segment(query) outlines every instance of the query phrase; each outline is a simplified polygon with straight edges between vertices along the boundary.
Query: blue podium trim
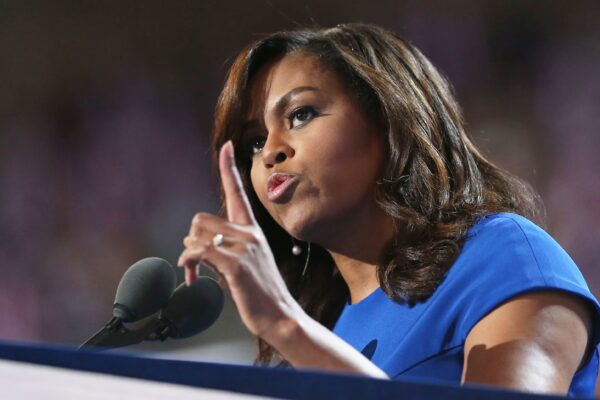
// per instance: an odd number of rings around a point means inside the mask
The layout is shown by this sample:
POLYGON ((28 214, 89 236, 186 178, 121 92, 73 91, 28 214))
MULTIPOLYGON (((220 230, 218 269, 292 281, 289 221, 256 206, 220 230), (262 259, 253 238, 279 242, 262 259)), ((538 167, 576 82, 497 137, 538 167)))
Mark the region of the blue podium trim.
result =
POLYGON ((335 373, 325 373, 313 371, 261 367, 147 358, 134 355, 96 352, 88 350, 77 351, 70 347, 20 343, 0 341, 0 359, 92 372, 198 387, 293 400, 298 399, 328 399, 409 399, 413 400, 446 399, 469 400, 473 399, 506 400, 560 399, 565 397, 528 394, 510 391, 473 387, 460 387, 427 382, 389 381, 335 373))

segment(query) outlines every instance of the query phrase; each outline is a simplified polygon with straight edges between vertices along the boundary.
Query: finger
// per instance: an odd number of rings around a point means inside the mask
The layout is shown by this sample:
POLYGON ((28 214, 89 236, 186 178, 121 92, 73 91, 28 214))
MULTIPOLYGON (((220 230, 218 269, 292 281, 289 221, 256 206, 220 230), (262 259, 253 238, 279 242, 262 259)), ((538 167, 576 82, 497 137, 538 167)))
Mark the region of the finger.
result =
POLYGON ((250 238, 251 233, 246 227, 234 224, 233 224, 227 220, 217 216, 206 213, 197 213, 192 220, 189 232, 189 236, 194 237, 201 237, 207 233, 211 235, 211 237, 218 233, 228 237, 241 236, 250 238))
POLYGON ((192 248, 186 248, 181 254, 178 260, 177 264, 179 267, 192 268, 196 268, 194 266, 202 261, 202 253, 206 250, 207 246, 199 246, 192 248))
POLYGON ((185 281, 188 286, 194 283, 198 276, 196 267, 201 261, 204 248, 200 247, 192 249, 187 249, 183 251, 178 260, 177 265, 184 268, 185 277, 185 281))
POLYGON ((185 279, 186 285, 190 286, 191 285, 195 282, 197 278, 197 274, 195 268, 187 268, 187 267, 184 269, 185 273, 185 279))
POLYGON ((231 249, 220 247, 210 246, 204 250, 202 257, 202 263, 214 269, 219 274, 222 276, 230 275, 233 269, 238 266, 241 255, 231 249))
POLYGON ((224 247, 229 249, 237 253, 241 253, 245 251, 247 247, 248 241, 242 238, 224 236, 222 242, 217 246, 215 245, 214 240, 214 235, 210 234, 204 234, 199 237, 186 236, 183 241, 183 245, 188 249, 192 249, 194 248, 201 247, 205 249, 212 246, 220 247, 224 247))
POLYGON ((251 207, 244 189, 240 175, 235 163, 234 150, 232 142, 228 141, 220 150, 219 159, 219 166, 221 178, 225 196, 226 207, 229 221, 242 225, 250 225, 255 224, 254 216, 251 207))
POLYGON ((210 246, 208 247, 202 247, 191 249, 186 249, 179 258, 178 265, 185 267, 186 282, 188 285, 194 282, 197 278, 196 267, 199 264, 205 265, 215 271, 218 275, 225 276, 230 272, 233 266, 237 265, 240 257, 238 253, 231 251, 221 247, 210 246))
POLYGON ((215 268, 211 265, 207 263, 200 263, 196 265, 196 276, 198 277, 205 276, 209 276, 219 280, 219 283, 225 282, 225 279, 223 274, 222 274, 215 268))

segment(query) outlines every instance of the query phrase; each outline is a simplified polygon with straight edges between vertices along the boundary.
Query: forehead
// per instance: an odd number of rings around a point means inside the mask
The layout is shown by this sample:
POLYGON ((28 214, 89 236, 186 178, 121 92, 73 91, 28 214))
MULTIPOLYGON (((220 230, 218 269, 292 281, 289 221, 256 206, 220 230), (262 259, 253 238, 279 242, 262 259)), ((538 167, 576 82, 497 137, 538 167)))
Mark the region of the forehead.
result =
POLYGON ((250 81, 247 94, 248 105, 246 115, 252 118, 263 114, 273 108, 278 100, 294 88, 305 86, 310 86, 326 92, 331 92, 343 89, 338 76, 328 68, 324 67, 314 55, 303 53, 295 53, 273 61, 263 66, 250 81))

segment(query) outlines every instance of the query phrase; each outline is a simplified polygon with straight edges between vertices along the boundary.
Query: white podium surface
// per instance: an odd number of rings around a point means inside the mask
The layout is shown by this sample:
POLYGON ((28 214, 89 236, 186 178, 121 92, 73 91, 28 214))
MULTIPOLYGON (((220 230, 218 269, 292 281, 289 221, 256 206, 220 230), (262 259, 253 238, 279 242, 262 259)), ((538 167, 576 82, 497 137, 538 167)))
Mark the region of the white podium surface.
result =
POLYGON ((160 400, 171 399, 186 400, 190 399, 219 400, 226 400, 237 399, 248 400, 269 399, 264 397, 217 390, 191 387, 140 379, 122 377, 99 373, 87 372, 13 361, 0 360, 0 397, 7 399, 46 399, 50 400, 113 399, 129 399, 160 400))

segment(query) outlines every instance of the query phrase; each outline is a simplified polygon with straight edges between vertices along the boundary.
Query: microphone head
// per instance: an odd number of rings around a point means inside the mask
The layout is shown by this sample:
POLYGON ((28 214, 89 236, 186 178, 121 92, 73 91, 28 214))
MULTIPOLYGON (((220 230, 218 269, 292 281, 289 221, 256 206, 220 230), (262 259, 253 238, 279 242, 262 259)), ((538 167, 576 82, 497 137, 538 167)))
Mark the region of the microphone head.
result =
POLYGON ((166 261, 160 258, 150 257, 141 260, 132 265, 124 274, 118 286, 113 307, 113 316, 118 318, 126 322, 134 322, 153 314, 166 304, 169 300, 176 286, 176 274, 172 266, 166 261))
POLYGON ((166 307, 162 310, 159 317, 162 321, 168 324, 170 328, 169 335, 174 338, 186 338, 201 332, 211 326, 218 318, 222 312, 224 301, 223 291, 217 282, 208 277, 199 277, 192 285, 188 286, 184 283, 177 287, 166 307))

